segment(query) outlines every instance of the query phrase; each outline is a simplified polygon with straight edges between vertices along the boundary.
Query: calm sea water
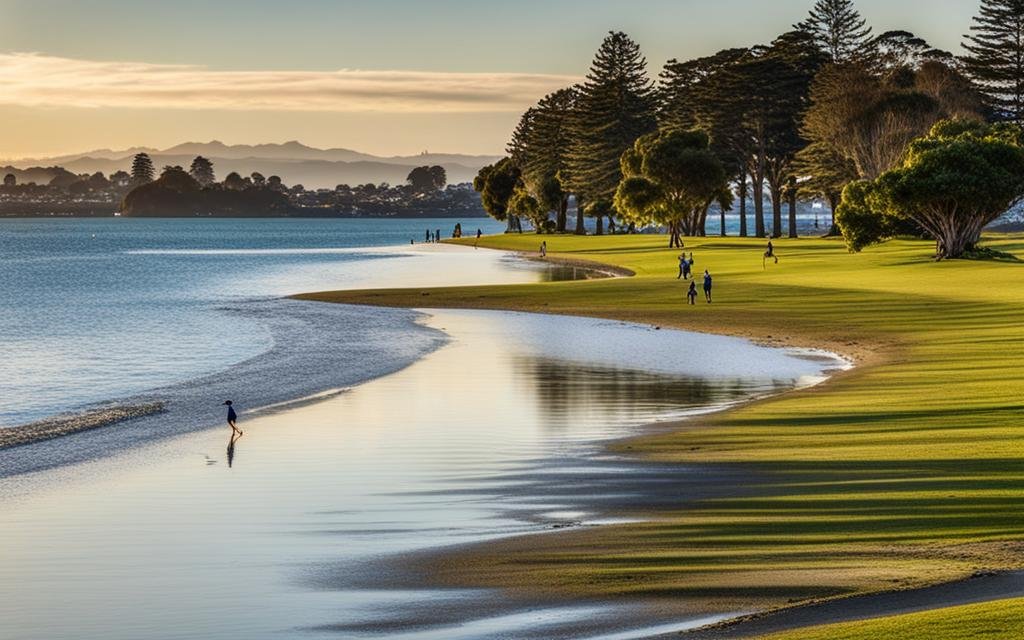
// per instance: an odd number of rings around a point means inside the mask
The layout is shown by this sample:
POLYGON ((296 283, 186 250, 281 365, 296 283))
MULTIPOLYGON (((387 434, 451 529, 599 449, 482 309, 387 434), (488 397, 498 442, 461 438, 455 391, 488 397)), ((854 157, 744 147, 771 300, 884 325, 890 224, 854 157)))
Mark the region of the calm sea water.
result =
MULTIPOLYGON (((387 272, 397 283, 417 283, 430 273, 430 248, 420 244, 428 227, 449 235, 455 220, 150 220, 114 219, 0 219, 0 376, 0 426, 19 424, 214 374, 271 351, 285 336, 299 343, 297 334, 311 328, 292 318, 285 320, 266 299, 304 291, 358 286, 387 272)), ((375 331, 346 315, 335 318, 353 338, 392 344, 392 367, 431 347, 419 328, 420 340, 396 341, 394 332, 415 333, 412 313, 377 313, 375 331)), ((501 225, 489 220, 464 220, 467 231, 499 232, 501 225)), ((325 380, 288 392, 315 391, 325 380)), ((331 320, 322 316, 309 320, 330 326, 331 320)), ((370 375, 375 367, 365 367, 360 376, 370 375)))

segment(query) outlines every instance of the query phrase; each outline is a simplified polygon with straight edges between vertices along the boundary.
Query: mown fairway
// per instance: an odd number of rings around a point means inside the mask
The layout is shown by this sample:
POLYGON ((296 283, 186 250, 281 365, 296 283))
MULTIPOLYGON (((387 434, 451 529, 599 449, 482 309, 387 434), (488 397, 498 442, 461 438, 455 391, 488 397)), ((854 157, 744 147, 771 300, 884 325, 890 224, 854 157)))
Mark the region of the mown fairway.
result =
MULTIPOLYGON (((315 299, 386 305, 515 309, 610 317, 702 331, 749 336, 767 342, 826 348, 854 357, 859 366, 819 387, 788 394, 682 424, 673 432, 623 444, 633 454, 688 464, 740 465, 761 479, 747 497, 689 505, 682 495, 678 511, 653 513, 647 522, 534 537, 473 549, 438 568, 442 578, 459 583, 537 588, 583 596, 635 595, 686 600, 698 606, 750 608, 954 580, 982 570, 1024 567, 1024 341, 1024 264, 1013 260, 932 262, 930 242, 893 241, 852 256, 838 239, 777 240, 780 262, 762 269, 763 241, 732 238, 687 239, 686 251, 694 251, 697 277, 708 267, 714 276, 715 304, 684 305, 684 285, 676 280, 676 254, 661 236, 547 237, 549 255, 621 265, 637 273, 633 278, 520 286, 314 294, 315 299)), ((1021 618, 1021 600, 970 608, 971 616, 929 617, 929 638, 971 637, 971 620, 1021 618)), ((540 236, 485 237, 480 246, 536 252, 540 236)), ((1024 234, 989 237, 986 246, 1024 258, 1024 234)), ((887 638, 885 626, 824 631, 831 638, 887 638)), ((786 637, 817 638, 811 631, 786 637)))

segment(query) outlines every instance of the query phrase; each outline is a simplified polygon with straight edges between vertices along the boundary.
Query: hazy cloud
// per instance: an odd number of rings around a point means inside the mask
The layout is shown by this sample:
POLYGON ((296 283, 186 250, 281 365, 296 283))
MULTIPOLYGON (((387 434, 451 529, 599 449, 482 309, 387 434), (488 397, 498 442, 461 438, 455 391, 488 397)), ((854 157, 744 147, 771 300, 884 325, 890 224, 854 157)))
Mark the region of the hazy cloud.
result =
POLYGON ((416 113, 469 112, 512 112, 522 110, 549 92, 576 82, 578 77, 517 73, 466 73, 344 70, 334 71, 215 71, 201 66, 79 60, 31 53, 0 54, 0 104, 28 106, 157 108, 188 109, 416 113))

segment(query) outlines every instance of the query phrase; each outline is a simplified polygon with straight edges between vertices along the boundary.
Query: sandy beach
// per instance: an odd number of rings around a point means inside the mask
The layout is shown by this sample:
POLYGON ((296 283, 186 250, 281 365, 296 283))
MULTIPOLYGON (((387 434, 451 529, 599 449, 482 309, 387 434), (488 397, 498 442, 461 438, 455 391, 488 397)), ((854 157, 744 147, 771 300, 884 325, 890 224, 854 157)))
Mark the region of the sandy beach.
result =
POLYGON ((0 614, 19 638, 74 638, 102 633, 109 638, 175 637, 267 638, 301 630, 305 637, 398 638, 630 638, 710 623, 738 613, 647 601, 601 601, 514 595, 489 589, 445 586, 439 574, 421 571, 420 559, 445 548, 529 534, 555 533, 624 521, 632 511, 727 494, 743 484, 731 470, 652 464, 608 452, 607 445, 686 416, 816 381, 830 363, 730 339, 599 320, 490 312, 423 311, 423 323, 450 336, 450 343, 400 371, 312 403, 259 415, 241 415, 245 435, 228 452, 228 430, 205 430, 155 441, 122 454, 49 471, 24 480, 43 480, 8 502, 3 516, 5 544, 0 563, 0 614), (46 597, 51 615, 40 619, 29 604, 46 597), (669 345, 692 358, 675 358, 669 345))

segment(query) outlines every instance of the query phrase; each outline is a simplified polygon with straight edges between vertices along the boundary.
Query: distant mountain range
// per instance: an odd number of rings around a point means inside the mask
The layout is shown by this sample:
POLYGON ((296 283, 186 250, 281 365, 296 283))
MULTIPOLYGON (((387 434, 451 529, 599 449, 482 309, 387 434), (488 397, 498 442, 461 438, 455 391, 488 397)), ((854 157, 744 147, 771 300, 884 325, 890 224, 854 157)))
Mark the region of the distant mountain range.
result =
POLYGON ((425 153, 419 155, 383 157, 342 148, 319 149, 294 141, 281 144, 229 145, 217 141, 202 143, 188 142, 165 149, 139 147, 120 150, 101 149, 83 153, 54 157, 0 161, 0 171, 14 174, 20 182, 44 182, 57 173, 51 168, 62 167, 76 174, 102 172, 107 175, 120 170, 129 170, 133 156, 141 151, 149 154, 158 170, 166 165, 179 165, 187 169, 195 156, 201 155, 213 161, 218 180, 234 170, 245 177, 255 171, 267 176, 279 175, 286 185, 302 184, 307 188, 332 188, 339 184, 351 185, 386 182, 394 185, 404 183, 409 172, 419 165, 441 165, 446 169, 449 183, 470 182, 481 167, 497 160, 501 156, 480 156, 459 154, 425 153))

